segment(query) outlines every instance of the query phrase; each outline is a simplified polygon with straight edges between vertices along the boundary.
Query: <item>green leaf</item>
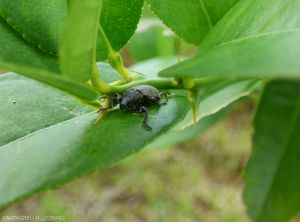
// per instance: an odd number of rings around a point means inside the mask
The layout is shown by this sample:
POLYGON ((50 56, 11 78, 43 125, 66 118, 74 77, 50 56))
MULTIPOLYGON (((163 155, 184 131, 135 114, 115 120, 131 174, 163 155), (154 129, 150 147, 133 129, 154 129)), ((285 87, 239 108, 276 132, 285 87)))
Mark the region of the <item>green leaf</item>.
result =
MULTIPOLYGON (((212 115, 218 112, 240 98, 247 96, 255 90, 261 86, 262 82, 254 80, 245 80, 243 81, 222 81, 204 86, 202 90, 200 91, 199 110, 197 118, 198 124, 201 124, 201 121, 204 117, 212 115)), ((193 125, 193 114, 191 109, 183 121, 180 122, 176 127, 176 129, 184 129, 193 125)))
MULTIPOLYGON (((7 39, 0 36, 0 56, 8 54, 2 49, 5 48, 12 55, 7 58, 12 58, 11 62, 22 62, 27 65, 35 62, 35 57, 31 55, 33 51, 39 51, 34 53, 42 54, 40 61, 42 57, 49 57, 53 59, 56 66, 55 70, 48 68, 48 70, 58 72, 56 57, 52 58, 49 54, 57 56, 60 43, 61 33, 64 21, 67 14, 67 0, 53 0, 49 1, 29 0, 20 1, 0 0, 0 15, 1 26, 8 23, 14 38, 18 37, 19 44, 7 44, 11 37, 7 39), (22 48, 26 48, 26 52, 24 53, 22 48), (27 49, 30 45, 33 49, 27 49), (41 52, 46 54, 45 56, 41 52)), ((113 49, 117 51, 121 50, 127 43, 134 32, 141 16, 143 4, 144 0, 133 0, 129 1, 125 0, 103 0, 103 8, 99 22, 103 28, 113 49)), ((71 0, 68 6, 73 12, 68 15, 67 26, 65 23, 65 32, 70 33, 64 36, 63 41, 64 50, 63 54, 77 58, 82 51, 90 50, 91 41, 94 41, 94 29, 93 24, 88 22, 96 18, 95 13, 97 7, 92 8, 93 4, 101 4, 102 1, 90 1, 79 1, 74 5, 71 0), (81 10, 75 6, 79 4, 83 4, 81 10), (72 53, 76 49, 77 54, 72 53)), ((107 49, 99 35, 97 38, 97 60, 105 60, 107 57, 107 49)), ((70 70, 68 71, 72 76, 72 67, 76 72, 77 63, 64 64, 64 70, 70 70)), ((0 26, 0 35, 2 35, 4 30, 0 26)), ((45 62, 38 65, 48 65, 45 62)))
POLYGON ((11 63, 1 63, 0 61, 0 67, 3 67, 4 69, 13 71, 27 77, 38 81, 44 83, 68 93, 78 98, 88 102, 93 102, 99 97, 99 93, 92 89, 85 86, 85 85, 75 82, 56 73, 46 71, 46 70, 37 69, 25 66, 18 65, 11 63))
MULTIPOLYGON (((0 146, 13 141, 42 129, 81 115, 93 111, 91 108, 79 104, 78 101, 62 92, 30 79, 11 73, 6 74, 0 75, 0 105, 0 113, 2 117, 2 121, 0 123, 0 129, 6 129, 1 131, 0 132, 0 146)), ((102 76, 107 83, 109 83, 120 79, 119 74, 113 69, 105 63, 98 63, 98 67, 102 72, 102 76)), ((78 89, 77 84, 74 88, 78 89)))
POLYGON ((238 0, 225 0, 221 1, 211 0, 179 0, 175 1, 171 0, 147 0, 149 4, 151 9, 162 21, 164 23, 174 31, 175 33, 186 41, 193 44, 200 45, 204 38, 218 21, 228 10, 234 6, 238 0))
POLYGON ((175 35, 166 35, 165 32, 167 29, 160 24, 157 20, 153 19, 142 19, 139 24, 138 28, 136 32, 133 36, 127 47, 128 51, 135 61, 140 61, 160 56, 163 57, 173 56, 175 53, 175 35), (140 50, 142 49, 148 49, 146 50, 140 50))
MULTIPOLYGON (((12 74, 0 75, 0 95, 0 103, 4 105, 0 107, 0 113, 6 121, 0 123, 0 128, 4 129, 0 135, 0 172, 1 176, 0 185, 0 206, 5 205, 23 197, 29 196, 37 191, 56 186, 93 171, 107 166, 142 148, 182 119, 189 108, 187 99, 178 95, 172 98, 167 105, 159 107, 155 106, 150 109, 149 123, 154 129, 150 132, 143 129, 142 124, 143 116, 130 113, 124 113, 117 110, 108 113, 99 124, 94 124, 97 114, 89 109, 78 105, 74 100, 51 88, 44 86, 37 82, 12 74), (18 175, 14 180, 15 175, 18 175)), ((98 64, 107 82, 119 79, 119 75, 106 64, 98 64)))
POLYGON ((299 44, 298 35, 297 31, 300 26, 300 15, 299 17, 300 3, 298 0, 292 0, 288 1, 282 0, 268 0, 264 1, 256 0, 245 0, 238 3, 222 18, 207 37, 201 46, 201 51, 196 57, 181 63, 161 72, 162 76, 180 76, 203 76, 207 75, 220 76, 234 76, 243 75, 242 78, 247 76, 280 75, 294 75, 295 69, 298 69, 299 63, 295 61, 298 54, 295 45, 299 44), (290 64, 293 67, 289 68, 290 64))
POLYGON ((300 77, 300 51, 295 46, 300 44, 300 29, 298 30, 270 33, 252 37, 248 37, 230 42, 219 46, 210 50, 205 53, 162 71, 159 75, 167 77, 173 76, 178 77, 216 77, 223 78, 228 77, 245 78, 249 78, 253 77, 257 78, 264 77, 300 77))
POLYGON ((177 63, 178 59, 177 57, 171 56, 173 57, 168 57, 166 58, 162 57, 158 57, 152 58, 136 64, 135 64, 129 68, 135 72, 140 73, 148 77, 157 77, 158 72, 161 70, 177 63))
POLYGON ((283 222, 288 221, 300 211, 300 204, 299 200, 300 192, 300 179, 299 175, 300 169, 300 140, 299 136, 300 128, 300 81, 272 81, 266 88, 264 92, 254 120, 255 133, 253 139, 253 152, 246 169, 245 180, 246 183, 244 195, 246 202, 248 206, 248 210, 253 220, 259 222, 283 222))
MULTIPOLYGON (((134 33, 136 29, 141 16, 144 0, 103 0, 103 3, 100 18, 100 24, 106 36, 109 41, 110 45, 115 52, 120 51, 128 42, 131 37, 134 33)), ((97 54, 97 60, 103 60, 107 59, 108 55, 108 49, 102 36, 98 35, 97 54)))
MULTIPOLYGON (((0 62, 5 63, 12 63, 29 66, 37 68, 45 69, 54 72, 58 72, 59 70, 58 60, 57 57, 41 52, 38 48, 34 47, 26 41, 2 19, 0 17, 0 62)), ((6 67, 0 67, 4 69, 6 67)))
POLYGON ((113 68, 108 64, 103 62, 98 62, 97 65, 99 72, 101 75, 101 77, 105 83, 111 83, 115 81, 120 80, 121 78, 120 74, 113 68))
POLYGON ((244 0, 238 2, 220 21, 209 34, 201 46, 201 51, 203 52, 222 44, 250 36, 252 37, 265 34, 272 32, 277 32, 299 28, 300 28, 300 15, 299 17, 300 3, 298 0, 263 0, 265 1, 257 0, 244 0))
POLYGON ((64 17, 65 17, 67 9, 67 5, 66 0, 53 0, 49 1, 31 0, 14 1, 8 0, 0 0, 0 15, 14 30, 17 34, 32 45, 33 45, 40 50, 46 53, 57 55, 59 46, 59 39, 64 17))
POLYGON ((102 1, 96 0, 70 0, 68 5, 69 10, 64 27, 62 38, 62 44, 60 54, 61 70, 63 75, 64 75, 75 81, 81 82, 85 82, 90 79, 95 66, 96 58, 96 40, 98 31, 100 10, 102 1))
MULTIPOLYGON (((58 75, 59 71, 57 57, 46 54, 40 51, 19 36, 17 32, 10 27, 3 19, 1 19, 0 28, 0 42, 1 40, 0 49, 0 67, 4 69, 14 71, 33 79, 37 80, 69 93, 83 100, 91 102, 95 100, 98 96, 98 93, 84 86, 62 76, 58 75)), ((90 63, 75 63, 80 65, 80 67, 87 67, 82 64, 88 65, 94 65, 87 55, 80 55, 90 60, 90 63)), ((76 66, 79 69, 73 70, 75 75, 82 74, 81 69, 76 66)), ((91 73, 86 71, 82 72, 89 75, 91 73)), ((95 36, 97 31, 97 24, 95 30, 95 36)), ((72 59, 71 64, 75 62, 72 59)), ((33 17, 37 20, 39 18, 33 17)), ((96 18, 96 24, 98 23, 96 18)), ((77 45, 83 45, 82 43, 77 45)))
POLYGON ((32 80, 12 73, 0 75, 0 104, 1 102, 0 111, 1 116, 0 127, 1 131, 0 136, 0 146, 25 136, 39 130, 64 121, 84 114, 93 111, 89 108, 81 105, 74 99, 61 92, 32 80))
POLYGON ((203 0, 203 4, 204 4, 210 17, 212 24, 214 25, 230 10, 235 4, 239 2, 239 0, 221 0, 223 1, 215 0, 203 0))
POLYGON ((127 156, 142 149, 146 143, 150 142, 162 133, 166 131, 183 118, 187 111, 188 107, 188 102, 185 97, 177 96, 171 99, 167 105, 158 107, 151 107, 149 115, 149 123, 154 129, 150 132, 142 128, 142 116, 129 113, 121 112, 118 110, 109 112, 99 124, 94 124, 97 113, 92 113, 83 115, 41 130, 35 133, 31 134, 16 141, 0 147, 0 173, 1 177, 0 184, 0 206, 4 206, 18 199, 31 195, 35 192, 59 185, 76 178, 85 175, 98 169, 106 167, 127 156))
POLYGON ((192 139, 200 134, 204 133, 205 131, 211 127, 224 118, 229 111, 229 109, 224 109, 222 110, 209 116, 203 118, 197 125, 197 127, 192 126, 186 127, 188 128, 182 129, 176 128, 176 126, 171 130, 165 134, 162 135, 155 140, 151 143, 146 146, 145 149, 154 149, 165 148, 170 147, 188 140, 192 139))

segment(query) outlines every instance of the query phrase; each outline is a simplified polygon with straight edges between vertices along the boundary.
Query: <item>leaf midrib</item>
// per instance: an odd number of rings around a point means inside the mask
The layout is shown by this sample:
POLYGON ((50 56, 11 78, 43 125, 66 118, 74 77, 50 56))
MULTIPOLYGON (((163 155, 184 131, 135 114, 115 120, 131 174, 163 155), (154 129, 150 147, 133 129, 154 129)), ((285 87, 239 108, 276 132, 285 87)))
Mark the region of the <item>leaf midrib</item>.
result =
POLYGON ((273 187, 276 180, 277 175, 282 164, 288 149, 287 148, 289 144, 291 141, 293 135, 292 133, 294 130, 296 126, 297 119, 299 118, 300 110, 300 93, 298 93, 297 100, 296 98, 297 102, 295 109, 293 113, 292 121, 288 130, 288 135, 285 142, 284 143, 283 148, 284 146, 284 151, 283 151, 278 164, 275 171, 274 170, 274 175, 271 180, 272 180, 268 190, 266 193, 265 198, 263 198, 263 203, 261 207, 258 212, 256 219, 257 220, 260 218, 263 211, 263 209, 265 209, 267 200, 271 192, 273 187))
POLYGON ((203 11, 209 27, 209 30, 212 30, 213 27, 211 18, 203 1, 204 0, 198 0, 200 4, 200 8, 201 7, 203 11))

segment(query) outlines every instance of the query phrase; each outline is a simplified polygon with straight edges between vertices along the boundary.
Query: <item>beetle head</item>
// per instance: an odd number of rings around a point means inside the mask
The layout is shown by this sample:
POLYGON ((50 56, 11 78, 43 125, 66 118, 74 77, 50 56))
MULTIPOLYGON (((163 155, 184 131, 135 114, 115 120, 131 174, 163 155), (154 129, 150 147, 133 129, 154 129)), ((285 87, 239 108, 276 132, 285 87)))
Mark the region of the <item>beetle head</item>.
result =
POLYGON ((111 97, 111 101, 112 101, 114 106, 118 104, 119 103, 120 103, 122 96, 118 93, 114 93, 111 97))

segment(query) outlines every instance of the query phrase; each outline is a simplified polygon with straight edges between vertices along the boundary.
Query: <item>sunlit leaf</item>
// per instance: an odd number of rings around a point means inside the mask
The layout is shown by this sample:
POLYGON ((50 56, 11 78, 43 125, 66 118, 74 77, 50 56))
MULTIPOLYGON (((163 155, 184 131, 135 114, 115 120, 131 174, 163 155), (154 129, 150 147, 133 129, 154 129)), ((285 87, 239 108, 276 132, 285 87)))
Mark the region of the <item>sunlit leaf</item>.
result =
POLYGON ((33 46, 37 49, 44 52, 48 54, 57 55, 59 46, 60 35, 63 23, 67 10, 67 0, 53 0, 49 1, 33 0, 12 1, 10 0, 0 0, 0 15, 9 25, 15 32, 20 38, 22 38, 33 46))
MULTIPOLYGON (((136 29, 141 16, 144 0, 103 0, 103 4, 100 17, 100 24, 113 50, 118 52, 126 45, 131 37, 134 33, 136 29)), ((98 60, 105 60, 108 56, 108 50, 104 40, 101 35, 98 35, 97 56, 98 60)))
POLYGON ((209 76, 226 77, 231 76, 245 78, 249 77, 274 76, 281 76, 285 77, 299 74, 299 63, 297 59, 299 56, 299 50, 294 46, 299 45, 299 40, 300 16, 299 17, 300 3, 298 0, 292 0, 288 1, 282 0, 268 0, 264 1, 256 0, 245 0, 237 3, 218 23, 204 41, 197 56, 167 69, 161 72, 161 76, 209 76))
POLYGON ((235 5, 238 0, 224 0, 220 1, 212 0, 175 0, 177 1, 169 0, 147 0, 151 8, 156 15, 169 27, 179 36, 188 42, 198 45, 202 42, 205 36, 210 32, 213 27, 224 14, 235 5))
POLYGON ((282 77, 300 77, 300 51, 296 46, 300 44, 300 29, 294 31, 278 32, 246 38, 234 41, 221 45, 195 57, 165 70, 160 73, 162 76, 169 77, 173 76, 178 77, 213 77, 226 78, 230 77, 241 78, 282 77))

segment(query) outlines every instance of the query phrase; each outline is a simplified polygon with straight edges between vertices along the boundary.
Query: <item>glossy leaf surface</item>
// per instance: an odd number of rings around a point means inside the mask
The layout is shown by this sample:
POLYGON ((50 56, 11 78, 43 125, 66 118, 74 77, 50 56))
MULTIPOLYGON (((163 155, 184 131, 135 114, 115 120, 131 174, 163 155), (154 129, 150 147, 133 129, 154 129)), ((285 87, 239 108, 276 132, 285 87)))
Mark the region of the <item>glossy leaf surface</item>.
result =
MULTIPOLYGON (((22 65, 31 66, 31 67, 44 69, 55 72, 59 72, 59 68, 58 61, 57 57, 47 54, 41 51, 37 48, 33 46, 25 40, 2 19, 0 17, 0 62, 7 63, 12 63, 22 65)), ((0 68, 5 68, 4 66, 0 68)))
MULTIPOLYGON (((49 1, 29 0, 20 1, 0 0, 0 60, 3 57, 10 62, 36 66, 45 68, 51 71, 59 72, 59 68, 57 62, 57 58, 59 46, 65 19, 67 14, 67 0, 53 0, 49 1)), ((97 21, 102 25, 107 35, 109 41, 113 49, 118 51, 124 47, 134 33, 142 13, 143 0, 138 0, 130 1, 124 0, 120 2, 119 0, 104 0, 103 5, 104 10, 101 14, 101 19, 97 21)), ((74 50, 73 57, 77 54, 82 53, 82 49, 78 51, 75 49, 83 45, 89 44, 82 35, 92 35, 88 32, 82 32, 81 28, 84 22, 89 28, 90 23, 86 23, 86 19, 90 20, 94 13, 88 12, 85 19, 79 16, 73 16, 72 22, 78 23, 76 25, 68 28, 72 30, 69 35, 64 37, 64 42, 68 42, 68 38, 81 43, 67 50, 74 50)), ((97 41, 97 60, 105 60, 107 57, 107 49, 103 43, 102 39, 98 36, 97 41)), ((89 7, 89 1, 79 1, 84 5, 89 7)), ((102 1, 96 1, 99 5, 102 1)), ((81 10, 79 14, 85 13, 81 10)), ((70 0, 68 4, 72 5, 70 0)))
POLYGON ((174 76, 178 77, 182 76, 197 77, 211 77, 226 78, 230 77, 241 78, 282 77, 300 77, 300 51, 295 46, 300 44, 300 28, 299 30, 273 33, 236 40, 219 46, 210 50, 205 53, 176 65, 161 72, 160 75, 167 77, 174 76))
POLYGON ((201 50, 202 52, 222 44, 250 36, 253 36, 276 32, 291 30, 296 28, 300 28, 300 15, 299 17, 300 3, 298 0, 263 0, 265 1, 257 0, 244 0, 238 2, 220 21, 209 34, 201 46, 201 50))
MULTIPOLYGON (((18 139, 42 129, 72 118, 94 111, 93 109, 80 104, 78 100, 74 99, 62 92, 54 89, 38 82, 32 80, 13 73, 9 73, 0 75, 0 103, 1 101, 0 112, 3 120, 0 123, 0 129, 6 129, 0 132, 0 146, 18 139)), ((108 65, 103 63, 98 63, 98 68, 102 70, 102 75, 105 81, 108 83, 118 80, 120 78, 117 72, 108 65)), ((100 96, 96 93, 97 98, 100 96)), ((74 87, 78 89, 78 85, 74 87)))
POLYGON ((201 51, 197 56, 167 69, 160 73, 164 76, 206 76, 204 75, 223 77, 234 76, 243 78, 249 76, 260 76, 269 75, 274 76, 283 75, 281 76, 295 75, 295 69, 298 70, 299 62, 296 61, 299 52, 295 46, 299 44, 298 28, 300 28, 300 18, 299 14, 300 6, 300 2, 296 0, 284 1, 286 0, 268 0, 264 1, 256 0, 245 0, 237 3, 218 23, 207 37, 201 46, 201 51))
MULTIPOLYGON (((137 25, 141 17, 144 0, 103 0, 102 8, 100 18, 100 24, 113 50, 118 52, 126 45, 131 37, 134 33, 137 27, 137 25)), ((105 60, 108 56, 108 51, 107 47, 103 38, 99 34, 98 39, 97 52, 97 56, 98 60, 105 60)))
POLYGON ((212 0, 175 0, 177 1, 169 0, 147 0, 149 4, 151 9, 161 20, 165 24, 175 32, 175 33, 186 41, 193 44, 200 45, 200 44, 204 38, 218 21, 238 0, 224 0, 220 1, 212 0))
POLYGON ((40 50, 48 54, 57 55, 59 46, 60 35, 64 19, 66 15, 67 11, 67 0, 53 0, 49 1, 33 0, 12 1, 10 0, 0 0, 0 15, 14 30, 18 35, 35 47, 40 50))
POLYGON ((73 118, 92 111, 92 109, 81 105, 74 99, 52 88, 43 85, 37 82, 21 76, 11 73, 0 75, 0 104, 1 102, 0 111, 1 114, 0 129, 6 129, 1 131, 0 136, 0 146, 20 138, 44 128, 51 126, 68 119, 73 118))

